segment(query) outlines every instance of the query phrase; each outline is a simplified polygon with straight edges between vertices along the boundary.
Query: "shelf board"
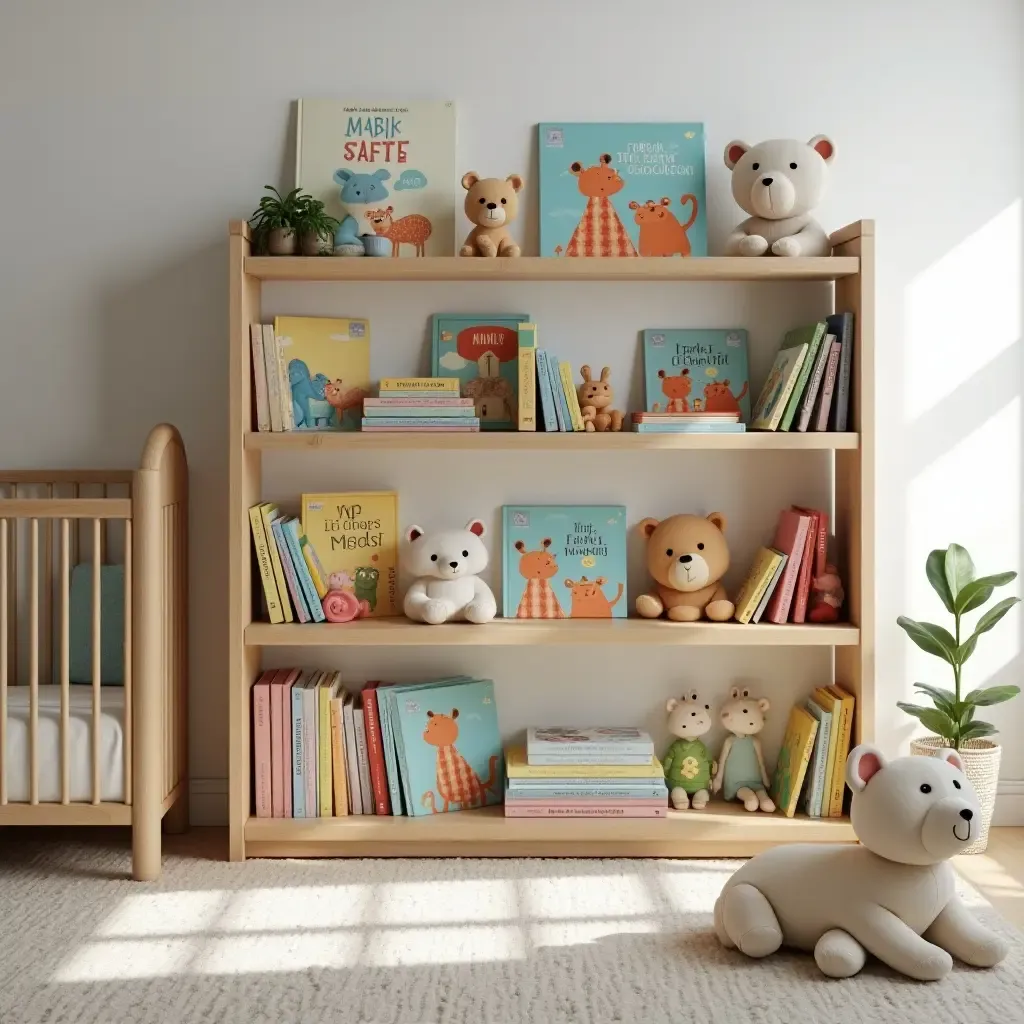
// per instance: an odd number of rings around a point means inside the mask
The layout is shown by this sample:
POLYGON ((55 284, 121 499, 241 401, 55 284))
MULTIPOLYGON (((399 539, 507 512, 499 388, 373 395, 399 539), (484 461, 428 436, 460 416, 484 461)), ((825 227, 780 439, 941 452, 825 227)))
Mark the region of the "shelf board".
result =
POLYGON ((798 842, 852 842, 856 839, 847 818, 819 819, 747 812, 738 804, 718 800, 702 811, 670 812, 667 819, 538 819, 504 818, 501 806, 414 818, 365 816, 309 819, 248 818, 245 825, 246 856, 521 856, 615 856, 708 857, 750 856, 776 844, 798 842))
POLYGON ((523 646, 626 645, 668 646, 683 645, 718 646, 852 646, 859 644, 859 630, 853 625, 781 625, 697 622, 675 623, 662 620, 631 619, 566 621, 501 619, 482 625, 459 623, 433 626, 417 623, 400 617, 359 620, 350 623, 288 624, 250 623, 245 630, 246 646, 470 646, 503 647, 523 646))
POLYGON ((549 452, 593 452, 681 450, 738 450, 761 451, 848 450, 859 447, 859 434, 847 432, 749 432, 737 434, 677 434, 508 432, 492 431, 475 433, 373 433, 327 431, 297 431, 293 432, 250 432, 245 435, 244 444, 250 450, 299 452, 313 450, 354 452, 383 450, 396 451, 403 450, 549 452))
POLYGON ((624 258, 575 257, 466 258, 454 257, 384 258, 302 257, 249 257, 244 260, 245 274, 261 280, 277 280, 333 282, 360 281, 660 281, 695 282, 732 281, 830 281, 859 274, 859 257, 791 258, 743 258, 731 257, 671 258, 648 257, 624 258))

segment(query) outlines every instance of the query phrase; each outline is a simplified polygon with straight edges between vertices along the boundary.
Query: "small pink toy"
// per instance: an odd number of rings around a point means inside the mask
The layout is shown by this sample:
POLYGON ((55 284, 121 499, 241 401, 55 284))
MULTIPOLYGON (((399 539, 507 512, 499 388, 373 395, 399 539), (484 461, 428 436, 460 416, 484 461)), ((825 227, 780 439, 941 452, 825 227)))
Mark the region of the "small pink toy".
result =
POLYGON ((337 623, 347 622, 369 615, 369 604, 366 600, 358 601, 353 592, 353 582, 350 576, 344 572, 331 573, 328 579, 328 591, 322 602, 324 614, 327 621, 337 623))
POLYGON ((838 621, 845 596, 844 589, 835 564, 827 564, 823 575, 813 578, 810 599, 809 621, 816 623, 832 623, 838 621))

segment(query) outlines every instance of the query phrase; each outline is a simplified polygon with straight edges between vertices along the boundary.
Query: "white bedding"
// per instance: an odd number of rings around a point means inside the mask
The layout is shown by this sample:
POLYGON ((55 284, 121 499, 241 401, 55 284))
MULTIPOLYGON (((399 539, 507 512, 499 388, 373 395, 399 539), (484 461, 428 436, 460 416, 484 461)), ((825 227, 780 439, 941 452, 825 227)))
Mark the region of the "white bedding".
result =
MULTIPOLYGON (((124 707, 124 688, 119 686, 103 686, 101 694, 100 763, 101 801, 123 802, 124 797, 123 729, 124 707)), ((70 801, 89 803, 92 799, 92 686, 73 684, 70 688, 68 745, 70 757, 70 801)), ((7 690, 6 768, 7 794, 9 802, 28 802, 30 798, 29 748, 29 686, 10 686, 7 690)), ((61 802, 60 720, 60 685, 39 686, 38 740, 39 802, 61 802)))

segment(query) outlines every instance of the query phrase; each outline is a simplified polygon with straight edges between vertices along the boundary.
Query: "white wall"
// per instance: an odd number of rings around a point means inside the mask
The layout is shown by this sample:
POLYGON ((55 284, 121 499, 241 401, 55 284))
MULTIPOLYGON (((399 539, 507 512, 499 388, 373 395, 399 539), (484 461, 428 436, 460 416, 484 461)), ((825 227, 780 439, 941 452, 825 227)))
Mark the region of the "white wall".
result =
MULTIPOLYGON (((177 0, 173 2, 7 0, 0 15, 0 193, 5 199, 0 296, 0 465, 133 465, 149 425, 165 418, 180 425, 190 453, 193 487, 193 708, 191 765, 199 793, 222 794, 227 761, 223 631, 226 390, 226 221, 249 213, 265 182, 290 185, 293 98, 316 94, 385 99, 452 98, 458 102, 459 168, 497 174, 536 173, 532 126, 543 119, 696 119, 707 123, 711 236, 715 244, 737 217, 719 155, 728 139, 830 133, 839 147, 832 190, 821 214, 828 228, 867 216, 877 219, 879 736, 886 746, 906 741, 911 727, 892 705, 930 665, 914 657, 893 621, 901 610, 926 618, 940 613, 922 580, 925 553, 955 538, 969 546, 985 571, 1020 566, 1021 429, 1020 258, 1022 160, 1021 17, 1014 0, 873 0, 841 5, 812 0, 686 4, 673 0, 639 0, 627 6, 591 0, 523 0, 515 4, 398 1, 365 9, 333 0, 177 0)), ((746 323, 763 359, 784 325, 821 308, 816 286, 783 293, 693 287, 616 293, 611 322, 595 311, 608 292, 505 288, 489 294, 419 293, 402 334, 375 333, 397 365, 421 350, 423 317, 435 309, 490 303, 530 310, 573 358, 607 359, 620 380, 635 367, 634 334, 652 306, 683 324, 746 323)), ((582 706, 658 724, 657 702, 686 679, 718 689, 736 677, 755 678, 783 705, 828 667, 813 650, 760 675, 756 656, 707 651, 656 653, 642 672, 617 651, 564 692, 537 683, 538 676, 584 676, 594 667, 576 653, 561 663, 431 655, 432 667, 496 672, 511 728, 538 706, 567 717, 582 706)), ((783 503, 793 456, 742 456, 743 480, 717 478, 711 459, 688 462, 685 477, 648 485, 667 465, 659 456, 582 468, 626 484, 637 514, 719 501, 737 517, 739 554, 748 554, 770 521, 754 522, 748 508, 761 494, 783 503)), ((273 468, 268 487, 285 497, 301 486, 378 483, 378 463, 273 468)), ((975 657, 972 682, 1020 678, 1020 623, 1015 612, 975 657)), ((465 464, 446 456, 425 467, 410 460, 393 465, 408 480, 409 514, 442 520, 445 503, 427 504, 420 485, 451 482, 465 464)), ((501 478, 476 495, 462 485, 448 507, 458 519, 493 507, 538 471, 513 459, 495 467, 501 478)), ((268 292, 268 306, 365 314, 386 325, 377 306, 352 310, 353 293, 308 289, 296 296, 283 287, 268 292)), ((1024 700, 994 715, 1005 731, 1004 777, 1024 781, 1024 700)), ((544 465, 536 498, 585 493, 574 460, 561 458, 544 465)), ((423 667, 362 652, 343 663, 357 680, 386 664, 396 677, 423 667)), ((525 251, 536 251, 535 198, 526 205, 525 251)))

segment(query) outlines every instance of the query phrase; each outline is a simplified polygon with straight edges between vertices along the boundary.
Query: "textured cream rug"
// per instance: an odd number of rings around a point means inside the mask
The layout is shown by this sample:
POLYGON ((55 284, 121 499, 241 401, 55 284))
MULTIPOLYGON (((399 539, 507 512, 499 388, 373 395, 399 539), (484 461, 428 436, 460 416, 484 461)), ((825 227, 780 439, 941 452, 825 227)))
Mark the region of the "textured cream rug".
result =
POLYGON ((242 866, 170 854, 161 883, 147 886, 125 880, 128 860, 122 839, 47 841, 0 829, 0 1023, 5 1024, 206 1024, 349 1024, 540 1024, 624 1022, 631 1024, 866 1024, 1024 1022, 1024 966, 1019 935, 970 889, 965 894, 984 919, 1013 940, 1008 961, 990 972, 957 967, 950 979, 936 984, 911 983, 876 964, 851 981, 824 980, 809 957, 781 954, 757 963, 720 947, 711 928, 711 905, 733 866, 728 862, 664 861, 252 861, 242 866))

